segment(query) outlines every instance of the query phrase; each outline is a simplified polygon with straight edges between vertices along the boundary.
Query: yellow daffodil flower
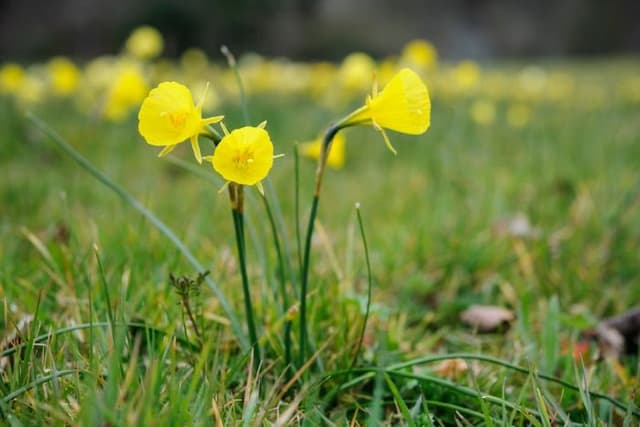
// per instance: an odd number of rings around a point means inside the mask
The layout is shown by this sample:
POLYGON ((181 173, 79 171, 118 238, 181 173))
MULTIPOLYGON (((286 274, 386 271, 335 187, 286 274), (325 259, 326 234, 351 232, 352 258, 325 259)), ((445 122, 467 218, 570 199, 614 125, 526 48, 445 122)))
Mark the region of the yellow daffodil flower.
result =
POLYGON ((406 44, 402 52, 401 61, 418 67, 424 70, 432 70, 435 66, 437 62, 437 51, 433 45, 426 40, 416 39, 406 44))
POLYGON ((224 127, 225 135, 217 146, 213 155, 205 159, 211 161, 213 168, 227 181, 243 185, 259 185, 269 172, 273 164, 274 150, 269 134, 262 126, 255 127, 248 126, 240 128, 228 133, 224 127))
POLYGON ((530 122, 532 113, 531 109, 528 105, 519 103, 510 106, 507 111, 507 121, 509 125, 515 128, 520 128, 526 126, 530 122))
POLYGON ((137 58, 144 59, 151 59, 157 56, 162 52, 164 44, 162 36, 160 32, 154 28, 149 26, 143 26, 136 29, 127 40, 125 46, 127 52, 137 58))
POLYGON ((338 77, 343 89, 350 93, 365 90, 376 70, 376 63, 368 54, 357 52, 349 55, 344 59, 338 71, 338 77))
MULTIPOLYGON (((345 163, 346 141, 344 136, 342 133, 338 133, 333 139, 327 160, 327 165, 335 169, 339 169, 343 168, 345 163)), ((317 160, 320 157, 322 145, 322 138, 319 138, 313 141, 301 144, 300 149, 300 155, 317 160)))
POLYGON ((459 91, 464 92, 469 91, 477 85, 480 78, 480 68, 474 61, 463 61, 455 67, 453 71, 453 76, 455 84, 459 91))
POLYGON ((0 93, 7 93, 14 94, 18 92, 26 80, 26 71, 20 65, 13 63, 8 63, 0 67, 0 93))
POLYGON ((64 96, 69 95, 75 92, 78 86, 80 79, 80 71, 74 63, 68 59, 63 57, 55 57, 49 61, 48 66, 51 87, 53 92, 57 95, 64 96))
POLYGON ((413 135, 423 134, 430 127, 430 116, 431 104, 428 90, 426 86, 417 74, 408 68, 404 68, 394 76, 379 94, 374 86, 373 96, 367 97, 365 105, 346 118, 342 126, 343 127, 359 124, 372 124, 376 130, 381 131, 388 148, 395 154, 396 152, 386 135, 385 128, 401 133, 413 135))
POLYGON ((24 81, 21 85, 17 93, 15 93, 16 98, 22 106, 29 107, 44 100, 45 99, 46 93, 46 89, 45 85, 41 79, 35 76, 27 75, 24 81))
POLYGON ((198 141, 198 134, 208 125, 221 121, 224 116, 216 116, 203 119, 202 114, 203 95, 198 104, 194 105, 192 94, 186 86, 176 82, 163 82, 151 91, 142 104, 138 115, 139 123, 139 131, 149 145, 165 147, 158 156, 165 155, 174 149, 176 145, 190 139, 192 147, 196 160, 201 164, 202 158, 198 141))
POLYGON ((149 89, 141 69, 136 63, 126 63, 118 64, 111 70, 111 80, 107 88, 104 110, 104 114, 108 120, 118 121, 125 119, 128 115, 144 98, 149 89))
POLYGON ((473 121, 478 124, 484 126, 492 124, 495 120, 496 116, 496 108, 494 103, 488 100, 484 99, 479 99, 474 102, 471 106, 470 110, 470 114, 473 121))

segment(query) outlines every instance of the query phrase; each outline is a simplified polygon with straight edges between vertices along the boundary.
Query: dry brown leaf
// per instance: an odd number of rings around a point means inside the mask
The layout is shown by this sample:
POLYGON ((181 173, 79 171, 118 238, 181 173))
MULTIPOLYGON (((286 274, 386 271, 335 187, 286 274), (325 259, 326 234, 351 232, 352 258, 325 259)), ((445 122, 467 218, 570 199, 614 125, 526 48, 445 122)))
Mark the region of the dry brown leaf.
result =
POLYGON ((469 369, 468 365, 466 361, 462 359, 457 358, 453 359, 444 360, 436 365, 435 371, 439 376, 446 377, 452 379, 457 379, 460 375, 464 373, 469 369))
POLYGON ((507 326, 515 319, 515 314, 510 310, 498 306, 482 305, 473 305, 463 312, 461 313, 460 317, 463 322, 479 332, 492 332, 507 326))
POLYGON ((640 343, 640 307, 636 307, 621 315, 606 319, 599 324, 596 328, 584 331, 582 335, 586 338, 597 341, 601 357, 606 359, 617 358, 625 354, 633 355, 637 354, 640 343))

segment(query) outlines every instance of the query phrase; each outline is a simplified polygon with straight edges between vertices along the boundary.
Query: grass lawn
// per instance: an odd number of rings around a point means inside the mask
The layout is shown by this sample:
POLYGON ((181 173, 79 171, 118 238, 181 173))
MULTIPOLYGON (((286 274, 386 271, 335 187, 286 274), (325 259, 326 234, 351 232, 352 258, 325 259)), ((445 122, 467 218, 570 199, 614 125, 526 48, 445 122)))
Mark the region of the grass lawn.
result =
MULTIPOLYGON (((307 365, 298 364, 299 249, 296 234, 295 143, 310 140, 351 108, 327 109, 302 96, 251 94, 248 104, 252 124, 265 120, 278 154, 266 188, 285 262, 280 269, 268 214, 256 188, 247 188, 246 221, 248 270, 263 361, 255 367, 248 349, 242 290, 228 197, 210 165, 197 166, 186 143, 164 159, 138 135, 135 115, 114 124, 77 111, 70 101, 51 100, 31 110, 100 171, 163 221, 210 273, 207 281, 183 299, 169 281, 169 275, 195 277, 199 271, 153 223, 88 173, 7 98, 0 100, 0 339, 0 423, 10 425, 345 425, 570 425, 636 425, 639 419, 638 356, 594 361, 595 348, 573 357, 580 331, 596 326, 601 319, 625 312, 640 302, 640 105, 608 89, 617 87, 618 68, 640 70, 636 62, 562 63, 576 80, 579 93, 604 87, 603 101, 590 104, 579 99, 531 102, 531 119, 515 128, 507 122, 511 100, 485 95, 449 96, 444 91, 433 93, 430 131, 418 137, 389 133, 399 154, 387 152, 382 137, 368 126, 347 129, 346 167, 326 172, 312 249, 307 321, 311 348, 307 365), (473 304, 497 305, 513 311, 517 320, 496 333, 480 334, 462 323, 459 314, 473 304), (368 274, 355 203, 359 203, 371 267, 372 303, 360 352, 356 354, 366 312, 368 274), (495 117, 485 124, 471 113, 484 97, 495 107, 495 117), (292 368, 285 369, 284 330, 287 319, 292 319, 292 368), (183 300, 187 298, 201 337, 197 337, 183 300), (602 394, 624 404, 622 408, 588 391, 602 394), (282 306, 281 272, 289 305, 282 306), (225 297, 228 310, 212 290, 213 285, 225 297)), ((312 195, 315 162, 300 157, 299 226, 305 230, 312 195)), ((244 124, 239 103, 228 101, 219 108, 229 129, 244 124)), ((487 67, 493 77, 515 73, 513 63, 487 67)), ((201 139, 204 154, 212 152, 208 141, 201 139)))

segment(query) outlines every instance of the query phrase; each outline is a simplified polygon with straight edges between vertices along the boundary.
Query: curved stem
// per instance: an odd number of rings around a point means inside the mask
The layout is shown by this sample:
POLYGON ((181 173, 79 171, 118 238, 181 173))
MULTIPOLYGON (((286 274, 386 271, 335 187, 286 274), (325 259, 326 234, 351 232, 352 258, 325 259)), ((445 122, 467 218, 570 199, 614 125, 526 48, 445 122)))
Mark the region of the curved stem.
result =
POLYGON ((200 134, 212 140, 216 146, 222 140, 222 136, 213 126, 209 125, 207 125, 205 129, 205 132, 200 134))
POLYGON ((299 358, 298 362, 301 367, 304 363, 307 343, 306 306, 306 297, 308 286, 308 279, 310 260, 311 241, 314 229, 315 219, 316 219, 323 176, 328 155, 333 138, 341 128, 339 125, 333 125, 326 131, 322 144, 316 172, 315 190, 308 222, 304 250, 301 278, 300 311, 299 358))

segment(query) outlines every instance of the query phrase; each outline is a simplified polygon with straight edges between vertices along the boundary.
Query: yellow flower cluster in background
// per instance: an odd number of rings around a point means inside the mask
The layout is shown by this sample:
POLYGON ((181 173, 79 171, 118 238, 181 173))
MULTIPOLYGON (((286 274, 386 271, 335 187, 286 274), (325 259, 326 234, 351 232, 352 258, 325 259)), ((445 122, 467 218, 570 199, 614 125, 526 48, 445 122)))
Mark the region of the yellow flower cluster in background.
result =
MULTIPOLYGON (((363 52, 353 52, 338 64, 327 62, 298 62, 283 58, 267 58, 252 52, 239 57, 238 66, 249 95, 270 95, 308 98, 333 112, 341 111, 366 94, 375 80, 383 87, 403 68, 411 69, 428 84, 430 94, 442 104, 462 102, 474 122, 485 127, 499 121, 515 128, 527 126, 534 116, 538 104, 551 104, 559 107, 595 110, 617 102, 640 104, 640 62, 632 60, 620 61, 620 66, 607 68, 607 76, 583 66, 579 73, 568 66, 559 65, 539 66, 532 65, 485 67, 469 59, 455 63, 442 62, 435 47, 424 39, 409 40, 398 56, 376 59, 363 52)), ((65 99, 81 111, 115 121, 131 118, 151 87, 163 81, 182 81, 192 92, 201 93, 207 82, 217 82, 209 90, 204 107, 214 109, 226 102, 236 102, 238 89, 233 73, 224 63, 212 61, 205 52, 197 48, 189 49, 176 61, 162 58, 164 43, 162 35, 153 27, 143 26, 132 32, 119 55, 99 57, 81 65, 66 57, 55 57, 43 64, 22 65, 14 62, 0 64, 0 95, 15 99, 18 104, 29 108, 36 104, 65 99)), ((384 118, 378 117, 375 122, 384 129, 384 118)), ((375 111, 375 96, 369 107, 375 111)))

